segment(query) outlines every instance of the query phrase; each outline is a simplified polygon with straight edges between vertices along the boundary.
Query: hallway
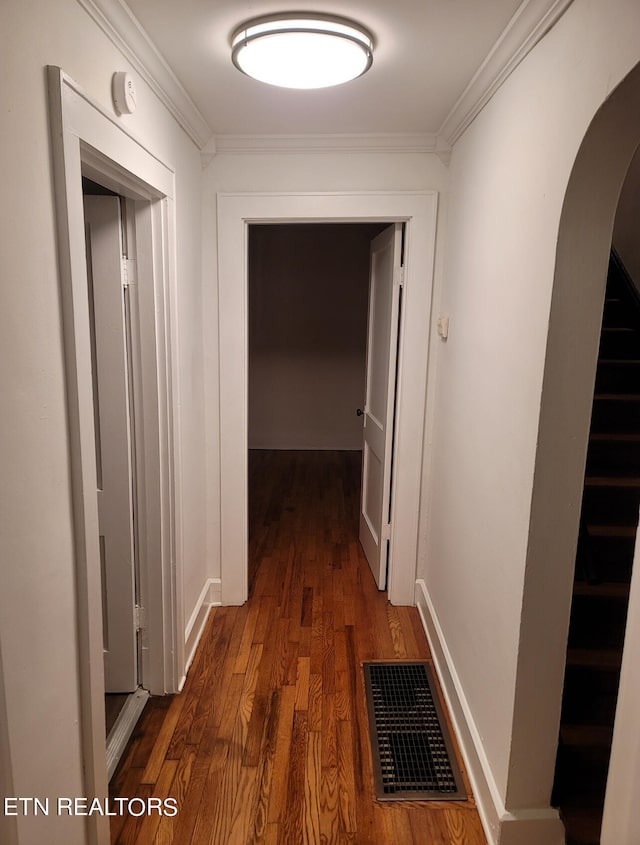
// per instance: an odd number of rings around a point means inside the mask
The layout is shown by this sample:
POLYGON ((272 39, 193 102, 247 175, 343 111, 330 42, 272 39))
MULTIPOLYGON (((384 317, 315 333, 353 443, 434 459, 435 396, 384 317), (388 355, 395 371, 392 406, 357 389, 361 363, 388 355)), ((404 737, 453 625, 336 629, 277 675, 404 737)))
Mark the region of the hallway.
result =
POLYGON ((261 842, 282 845, 334 843, 482 845, 486 842, 473 800, 462 802, 378 802, 374 799, 361 662, 374 659, 429 658, 429 651, 416 608, 392 607, 376 586, 357 539, 360 471, 359 452, 296 452, 258 451, 250 452, 250 600, 242 607, 213 608, 181 696, 150 699, 111 784, 111 797, 177 798, 176 816, 112 817, 112 845, 217 845, 261 842))

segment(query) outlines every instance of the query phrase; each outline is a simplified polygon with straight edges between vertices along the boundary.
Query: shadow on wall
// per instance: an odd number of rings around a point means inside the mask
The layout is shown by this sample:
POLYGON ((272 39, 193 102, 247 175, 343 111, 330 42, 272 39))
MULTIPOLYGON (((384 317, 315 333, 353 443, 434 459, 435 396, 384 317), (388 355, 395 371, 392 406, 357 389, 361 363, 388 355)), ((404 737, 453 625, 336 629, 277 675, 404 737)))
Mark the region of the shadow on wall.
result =
POLYGON ((613 245, 631 278, 640 293, 640 148, 638 148, 631 163, 621 192, 614 225, 613 245))

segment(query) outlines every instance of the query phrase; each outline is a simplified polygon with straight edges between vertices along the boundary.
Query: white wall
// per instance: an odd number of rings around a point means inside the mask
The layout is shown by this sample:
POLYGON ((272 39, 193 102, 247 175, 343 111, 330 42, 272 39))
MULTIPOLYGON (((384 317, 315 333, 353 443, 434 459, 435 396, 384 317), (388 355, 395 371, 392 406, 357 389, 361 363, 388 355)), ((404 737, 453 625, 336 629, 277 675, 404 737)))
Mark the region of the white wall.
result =
MULTIPOLYGON (((80 744, 74 572, 62 340, 45 65, 59 65, 109 111, 111 73, 128 68, 126 61, 75 0, 4 0, 0 7, 4 77, 0 92, 0 171, 5 209, 0 230, 0 251, 3 276, 0 297, 0 358, 2 481, 0 543, 0 626, 9 754, 2 754, 2 766, 9 758, 15 796, 83 796, 80 744)), ((200 159, 197 148, 135 73, 139 95, 137 114, 123 119, 141 139, 176 169, 177 259, 179 322, 178 352, 181 389, 178 399, 184 498, 181 559, 186 619, 206 579, 205 520, 203 373, 200 272, 200 159)), ((79 845, 86 840, 83 819, 17 818, 20 845, 79 845)))
MULTIPOLYGON (((636 2, 576 0, 561 20, 519 66, 453 148, 442 309, 450 318, 450 338, 440 346, 434 439, 425 471, 425 492, 429 505, 422 529, 421 573, 448 652, 448 669, 481 761, 496 814, 534 815, 548 805, 553 766, 572 569, 571 549, 557 567, 555 540, 567 531, 559 526, 569 510, 579 508, 579 490, 553 477, 553 460, 563 453, 562 431, 556 431, 555 456, 550 445, 554 431, 545 431, 544 453, 537 442, 560 217, 573 163, 591 119, 612 89, 640 58, 636 35, 640 26, 640 7, 636 2), (546 507, 532 512, 534 480, 544 465, 548 481, 546 507), (576 501, 568 501, 565 495, 570 486, 576 501)), ((592 360, 576 363, 587 375, 595 367, 596 337, 592 360)), ((535 834, 535 817, 530 842, 561 841, 535 834)), ((577 291, 579 296, 598 298, 598 290, 577 291)))
POLYGON ((364 403, 370 241, 380 229, 380 225, 337 225, 268 225, 251 227, 249 241, 249 448, 268 449, 362 449, 362 420, 355 412, 364 403))

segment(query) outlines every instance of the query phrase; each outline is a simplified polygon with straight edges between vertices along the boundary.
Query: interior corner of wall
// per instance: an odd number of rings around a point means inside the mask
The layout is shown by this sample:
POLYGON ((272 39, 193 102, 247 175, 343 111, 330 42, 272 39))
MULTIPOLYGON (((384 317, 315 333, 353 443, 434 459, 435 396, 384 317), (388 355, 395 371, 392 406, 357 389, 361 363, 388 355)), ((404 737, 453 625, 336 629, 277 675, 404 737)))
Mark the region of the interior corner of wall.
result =
POLYGON ((417 579, 415 587, 416 603, 427 638, 438 676, 452 721, 487 840, 490 845, 564 845, 564 827, 555 808, 507 810, 499 789, 460 679, 438 618, 437 612, 424 579, 417 579))
POLYGON ((425 581, 419 578, 416 582, 415 600, 430 649, 468 775, 477 807, 489 845, 499 845, 501 833, 501 820, 506 812, 477 727, 475 723, 434 606, 425 581))

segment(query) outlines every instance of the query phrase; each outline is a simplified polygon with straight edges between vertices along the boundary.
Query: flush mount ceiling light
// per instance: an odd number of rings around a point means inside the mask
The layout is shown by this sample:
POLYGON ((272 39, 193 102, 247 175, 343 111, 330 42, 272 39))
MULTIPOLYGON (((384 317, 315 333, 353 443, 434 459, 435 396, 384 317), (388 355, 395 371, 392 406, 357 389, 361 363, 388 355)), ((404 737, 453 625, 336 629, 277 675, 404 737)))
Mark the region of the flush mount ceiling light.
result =
POLYGON ((350 20, 318 14, 297 13, 256 18, 245 23, 235 31, 232 37, 232 59, 237 68, 249 76, 266 83, 282 87, 302 89, 322 88, 341 84, 364 74, 373 62, 373 38, 367 31, 350 20))

